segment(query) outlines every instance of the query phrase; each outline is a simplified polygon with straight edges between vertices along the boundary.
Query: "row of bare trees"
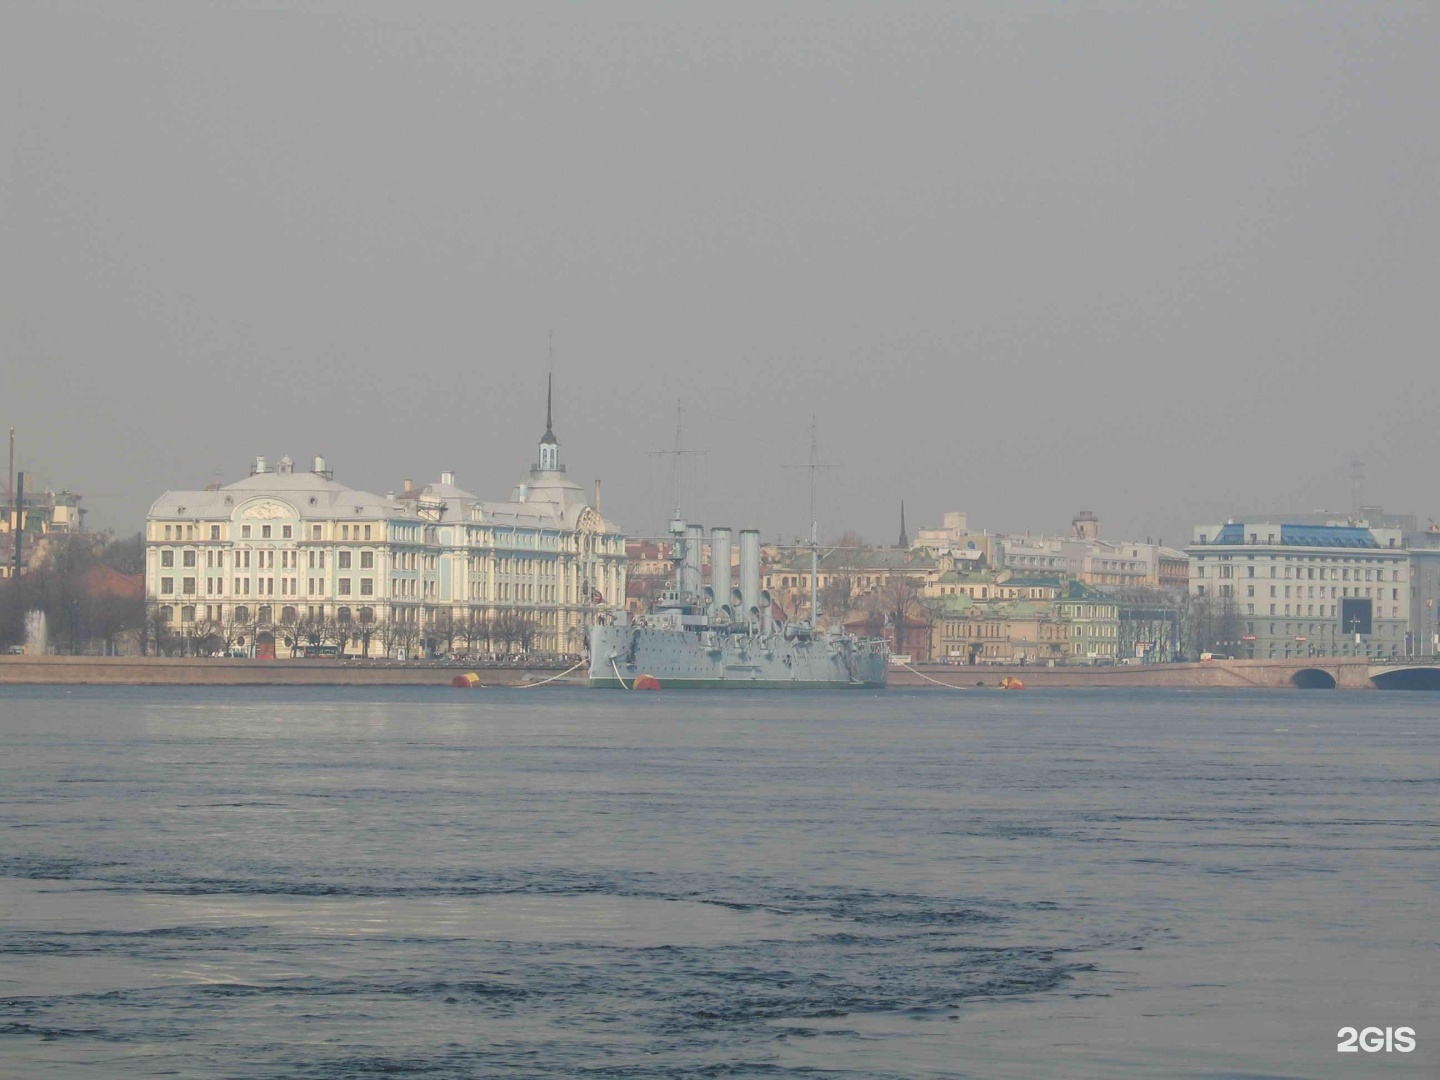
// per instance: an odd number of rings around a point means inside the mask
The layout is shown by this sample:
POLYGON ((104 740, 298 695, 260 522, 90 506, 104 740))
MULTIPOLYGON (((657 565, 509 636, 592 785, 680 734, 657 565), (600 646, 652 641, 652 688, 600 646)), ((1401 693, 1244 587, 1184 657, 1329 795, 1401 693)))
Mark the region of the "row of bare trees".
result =
POLYGON ((277 645, 297 650, 307 646, 357 647, 362 655, 369 655, 373 647, 387 657, 401 650, 410 655, 429 647, 440 653, 458 652, 457 645, 463 645, 464 652, 531 651, 540 629, 534 618, 519 612, 502 612, 493 616, 474 611, 457 618, 450 611, 439 611, 422 624, 373 618, 366 608, 358 618, 302 618, 278 624, 257 621, 247 610, 242 618, 232 609, 225 609, 222 619, 182 618, 176 626, 173 607, 152 605, 146 627, 151 644, 160 654, 222 651, 255 641, 257 635, 266 631, 276 634, 277 645))

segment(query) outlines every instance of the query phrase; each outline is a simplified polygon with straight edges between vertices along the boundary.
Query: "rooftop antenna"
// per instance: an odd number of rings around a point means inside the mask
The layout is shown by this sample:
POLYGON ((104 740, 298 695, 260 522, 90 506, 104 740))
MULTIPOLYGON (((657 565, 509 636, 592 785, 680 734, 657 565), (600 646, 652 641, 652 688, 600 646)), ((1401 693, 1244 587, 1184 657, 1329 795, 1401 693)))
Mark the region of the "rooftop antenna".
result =
POLYGON ((817 425, 813 413, 810 428, 810 438, 809 459, 806 463, 785 465, 784 468, 798 468, 810 470, 809 485, 811 528, 809 546, 812 558, 810 581, 811 602, 810 607, 810 628, 813 634, 817 627, 819 611, 818 606, 818 522, 815 509, 815 482, 817 470, 841 467, 833 463, 822 463, 817 460, 818 454, 817 425))

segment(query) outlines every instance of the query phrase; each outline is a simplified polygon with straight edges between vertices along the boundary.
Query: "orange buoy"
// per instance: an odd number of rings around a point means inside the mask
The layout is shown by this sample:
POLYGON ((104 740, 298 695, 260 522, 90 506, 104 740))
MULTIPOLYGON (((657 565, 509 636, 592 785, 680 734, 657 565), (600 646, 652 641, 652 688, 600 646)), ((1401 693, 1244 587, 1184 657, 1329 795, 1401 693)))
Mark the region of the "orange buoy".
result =
POLYGON ((632 690, 661 690, 661 681, 649 674, 642 674, 637 676, 632 685, 632 690))
POLYGON ((450 686, 457 688, 479 688, 481 685, 478 674, 473 673, 460 674, 453 677, 450 686))
POLYGON ((1023 681, 1017 678, 1010 676, 1006 676, 999 682, 999 688, 1005 690, 1021 690, 1025 689, 1025 685, 1023 681))

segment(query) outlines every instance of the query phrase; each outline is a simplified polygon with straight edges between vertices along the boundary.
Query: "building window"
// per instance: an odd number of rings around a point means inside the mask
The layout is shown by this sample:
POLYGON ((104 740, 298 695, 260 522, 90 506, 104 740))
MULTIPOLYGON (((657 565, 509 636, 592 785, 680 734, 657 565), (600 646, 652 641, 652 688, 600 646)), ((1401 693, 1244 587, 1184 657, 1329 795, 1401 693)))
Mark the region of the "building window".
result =
POLYGON ((364 551, 360 553, 360 567, 363 569, 372 569, 374 565, 374 553, 371 551, 364 551))
POLYGON ((192 550, 187 550, 182 553, 182 562, 183 566, 192 568, 196 566, 196 552, 192 550))
POLYGON ((337 568, 342 569, 347 569, 351 568, 351 552, 341 550, 337 555, 337 568))
POLYGON ((364 527, 364 539, 368 541, 372 538, 371 535, 371 525, 367 524, 364 527))
POLYGON ((212 541, 216 541, 220 540, 220 525, 210 525, 210 538, 212 541))
POLYGON ((268 539, 272 537, 272 526, 267 524, 260 527, 262 528, 261 537, 268 539))
POLYGON ((173 577, 162 577, 160 580, 160 590, 161 594, 172 594, 174 591, 174 581, 173 577))
POLYGON ((293 526, 289 525, 284 525, 282 528, 282 538, 289 539, 293 538, 293 526))
POLYGON ((171 550, 162 550, 161 555, 161 567, 174 567, 174 552, 171 550))
POLYGON ((186 577, 182 579, 182 590, 185 594, 189 594, 193 595, 196 591, 196 577, 186 577))
POLYGON ((351 579, 347 578, 339 578, 337 581, 337 594, 343 596, 350 595, 351 591, 351 579))
POLYGON ((373 595, 373 587, 374 583, 372 578, 362 578, 360 581, 360 595, 367 596, 373 595))
POLYGON ((312 526, 312 540, 320 540, 322 537, 322 525, 316 524, 312 526))
POLYGON ((242 539, 249 539, 251 536, 251 531, 252 527, 249 525, 242 525, 241 530, 242 539))

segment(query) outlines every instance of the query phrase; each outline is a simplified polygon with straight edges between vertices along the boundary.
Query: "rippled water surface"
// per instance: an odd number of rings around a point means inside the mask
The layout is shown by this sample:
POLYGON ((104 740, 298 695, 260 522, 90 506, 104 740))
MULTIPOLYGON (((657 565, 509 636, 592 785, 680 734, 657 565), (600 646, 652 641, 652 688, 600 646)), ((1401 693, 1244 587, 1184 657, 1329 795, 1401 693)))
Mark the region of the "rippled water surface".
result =
POLYGON ((1440 694, 1104 691, 635 694, 574 690, 0 688, 0 1075, 22 1077, 1332 1077, 1440 1075, 1440 751, 1440 694), (1344 1025, 1415 1028, 1416 1051, 1337 1054, 1336 1031, 1344 1025))

